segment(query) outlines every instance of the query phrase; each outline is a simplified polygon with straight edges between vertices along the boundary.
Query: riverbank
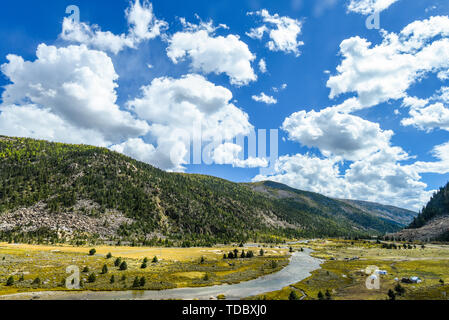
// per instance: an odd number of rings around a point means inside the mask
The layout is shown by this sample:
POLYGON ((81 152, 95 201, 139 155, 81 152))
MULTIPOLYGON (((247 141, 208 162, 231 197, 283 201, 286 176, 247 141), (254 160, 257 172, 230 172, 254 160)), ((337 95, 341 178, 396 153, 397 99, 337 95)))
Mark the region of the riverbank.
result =
POLYGON ((103 292, 88 291, 68 292, 67 291, 59 292, 20 293, 18 294, 0 297, 0 299, 27 300, 31 299, 48 300, 157 300, 178 299, 191 300, 196 299, 203 300, 207 300, 221 296, 229 300, 237 300, 271 291, 278 290, 284 287, 302 280, 310 276, 313 271, 320 268, 321 260, 310 256, 311 250, 306 249, 302 252, 296 252, 292 254, 289 264, 284 268, 278 272, 263 276, 256 279, 235 284, 216 285, 216 286, 196 288, 180 288, 156 291, 140 290, 142 291, 125 291, 103 292))

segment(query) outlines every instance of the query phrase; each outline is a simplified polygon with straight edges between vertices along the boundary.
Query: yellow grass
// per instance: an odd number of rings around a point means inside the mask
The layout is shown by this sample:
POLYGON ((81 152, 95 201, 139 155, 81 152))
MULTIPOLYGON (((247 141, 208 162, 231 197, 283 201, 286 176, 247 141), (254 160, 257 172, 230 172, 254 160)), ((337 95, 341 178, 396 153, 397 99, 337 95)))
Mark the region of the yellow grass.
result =
MULTIPOLYGON (((160 260, 177 261, 184 262, 197 260, 203 258, 215 260, 221 260, 224 254, 234 250, 236 247, 227 246, 225 247, 203 248, 159 248, 120 246, 105 246, 77 247, 66 245, 37 245, 0 243, 0 250, 6 250, 12 254, 14 253, 19 254, 25 252, 31 253, 34 252, 46 252, 75 253, 87 254, 91 248, 96 248, 96 254, 105 256, 109 253, 116 257, 135 259, 142 259, 146 257, 151 260, 155 255, 160 260)), ((276 249, 264 248, 266 256, 286 255, 289 251, 285 249, 276 249)), ((253 250, 256 256, 260 248, 245 248, 245 250, 253 250)), ((241 248, 236 248, 240 250, 241 248)))

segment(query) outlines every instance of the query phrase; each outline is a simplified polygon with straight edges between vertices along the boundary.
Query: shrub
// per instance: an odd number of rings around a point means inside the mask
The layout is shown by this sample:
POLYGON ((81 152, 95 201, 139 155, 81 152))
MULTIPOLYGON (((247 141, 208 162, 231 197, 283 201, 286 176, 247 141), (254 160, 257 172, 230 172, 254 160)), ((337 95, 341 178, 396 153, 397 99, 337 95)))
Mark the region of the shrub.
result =
POLYGON ((137 276, 136 276, 133 282, 133 283, 132 287, 137 288, 135 287, 139 287, 139 282, 140 284, 139 279, 137 276))
POLYGON ((287 299, 292 300, 300 300, 300 298, 297 293, 296 291, 292 290, 289 295, 289 298, 287 299))
POLYGON ((7 279, 6 286, 12 286, 14 284, 14 280, 13 276, 11 276, 7 279))
POLYGON ((145 277, 141 277, 140 279, 140 283, 139 283, 141 287, 144 287, 146 283, 146 281, 145 277))
POLYGON ((118 267, 119 267, 121 263, 121 259, 119 258, 117 258, 114 263, 115 266, 118 267))
POLYGON ((41 281, 39 277, 38 277, 34 279, 32 283, 34 285, 40 285, 41 283, 41 281))
POLYGON ((152 263, 158 263, 158 259, 156 255, 152 260, 152 263))
POLYGON ((141 269, 146 269, 147 267, 147 263, 145 262, 143 262, 141 266, 141 269))
POLYGON ((89 251, 89 255, 92 256, 96 254, 96 249, 92 249, 89 251))
POLYGON ((127 263, 124 261, 122 262, 121 263, 119 269, 122 271, 124 271, 128 269, 127 263))
POLYGON ((93 273, 91 273, 88 278, 88 282, 90 283, 94 283, 96 280, 96 275, 93 273))
POLYGON ((259 256, 264 256, 264 252, 265 253, 263 249, 262 248, 259 252, 259 256))
POLYGON ((108 268, 106 264, 105 264, 102 269, 102 273, 101 271, 102 274, 107 274, 108 272, 108 268))
POLYGON ((110 252, 106 255, 106 259, 108 259, 112 258, 112 254, 110 252))
POLYGON ((405 289, 398 283, 395 287, 394 290, 397 294, 401 296, 405 293, 405 289))
POLYGON ((84 273, 88 273, 89 272, 89 268, 86 266, 85 266, 82 271, 84 273))
POLYGON ((110 283, 112 284, 115 283, 115 277, 113 274, 110 279, 110 283))
POLYGON ((396 300, 396 295, 393 290, 390 289, 388 292, 388 296, 390 300, 396 300))

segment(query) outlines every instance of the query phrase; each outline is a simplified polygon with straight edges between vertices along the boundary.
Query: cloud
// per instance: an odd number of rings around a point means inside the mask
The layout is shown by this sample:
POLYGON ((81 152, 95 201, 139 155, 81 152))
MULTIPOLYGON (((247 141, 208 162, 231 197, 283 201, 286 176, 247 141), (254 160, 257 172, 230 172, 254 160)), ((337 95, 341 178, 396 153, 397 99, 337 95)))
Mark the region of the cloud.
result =
POLYGON ((382 43, 373 47, 371 43, 359 37, 354 37, 344 40, 339 47, 343 60, 337 68, 338 74, 329 78, 327 85, 331 90, 329 98, 334 98, 344 93, 357 92, 361 108, 369 107, 393 99, 400 99, 407 96, 407 91, 411 85, 422 79, 429 73, 433 73, 449 69, 449 17, 433 17, 427 20, 413 22, 406 27, 398 34, 384 32, 382 43))
POLYGON ((268 167, 269 164, 267 159, 265 158, 261 158, 249 157, 248 159, 244 160, 236 159, 232 162, 234 167, 245 168, 263 168, 268 167))
POLYGON ((265 9, 255 12, 250 12, 247 14, 261 17, 264 24, 260 27, 251 29, 247 34, 250 38, 261 40, 266 32, 271 40, 266 44, 270 51, 281 51, 285 53, 291 53, 298 57, 300 56, 299 47, 304 45, 303 41, 297 40, 302 31, 302 22, 285 16, 282 17, 277 14, 272 15, 265 9))
POLYGON ((266 73, 267 71, 267 67, 266 63, 264 59, 260 59, 259 64, 259 69, 261 73, 266 73))
MULTIPOLYGON (((247 135, 253 128, 248 119, 248 115, 232 104, 232 93, 226 88, 215 85, 199 75, 190 74, 178 79, 164 77, 154 79, 151 84, 141 88, 141 96, 128 102, 128 107, 142 119, 146 120, 151 124, 149 133, 145 138, 154 148, 146 146, 146 161, 163 169, 174 171, 185 171, 184 165, 189 163, 190 147, 193 139, 209 149, 202 154, 211 157, 211 162, 224 159, 219 158, 220 153, 227 145, 218 150, 214 158, 214 151, 225 141, 229 141, 240 135, 247 135)), ((125 152, 130 155, 139 152, 131 150, 142 147, 143 141, 131 141, 112 147, 116 150, 125 152)))
POLYGON ((396 160, 405 158, 401 149, 389 148, 373 154, 365 159, 352 163, 346 171, 342 171, 339 160, 335 158, 327 158, 323 159, 309 155, 303 155, 299 154, 280 157, 275 166, 275 173, 269 176, 259 175, 252 180, 256 181, 271 180, 286 184, 295 188, 320 193, 331 197, 347 199, 354 199, 370 201, 407 208, 418 211, 431 195, 433 191, 426 191, 427 185, 420 181, 420 177, 417 171, 410 167, 400 165, 396 160))
POLYGON ((168 57, 176 64, 187 58, 191 59, 191 65, 192 70, 197 72, 221 74, 223 73, 229 76, 231 84, 238 85, 246 85, 258 79, 250 63, 255 60, 256 56, 252 54, 247 45, 237 35, 217 36, 214 33, 216 29, 210 24, 202 23, 198 26, 190 24, 182 32, 178 32, 173 35, 169 41, 167 52, 168 57))
POLYGON ((111 150, 121 153, 143 162, 150 163, 150 164, 155 162, 157 157, 154 146, 150 144, 146 143, 140 138, 131 138, 125 142, 115 145, 111 146, 111 150))
POLYGON ((413 126, 421 130, 429 132, 435 129, 439 129, 449 131, 449 108, 445 105, 449 103, 449 87, 442 87, 436 94, 428 99, 420 99, 413 97, 405 97, 402 105, 409 108, 409 118, 402 119, 401 124, 404 126, 413 126))
POLYGON ((232 164, 237 158, 239 154, 242 150, 242 147, 238 145, 231 143, 224 143, 214 149, 213 154, 213 158, 216 164, 232 164))
POLYGON ((348 5, 348 11, 359 13, 365 15, 369 15, 374 13, 383 11, 387 9, 393 4, 399 1, 400 0, 351 0, 349 4, 348 5))
POLYGON ((73 125, 54 114, 48 109, 43 109, 35 105, 32 104, 28 105, 0 105, 0 135, 19 137, 27 137, 37 139, 42 139, 50 141, 63 142, 77 144, 88 144, 107 147, 109 143, 102 134, 94 129, 89 129, 79 128, 73 125))
POLYGON ((272 87, 272 90, 275 92, 279 92, 285 90, 288 86, 288 85, 284 83, 285 84, 283 84, 279 87, 272 87))
POLYGON ((268 160, 265 158, 248 157, 246 160, 242 159, 243 153, 242 155, 243 150, 241 146, 230 142, 225 142, 214 149, 212 153, 212 158, 216 164, 225 165, 232 165, 233 167, 246 168, 253 168, 268 167, 268 160))
POLYGON ((2 98, 0 121, 4 122, 6 118, 13 119, 11 123, 5 126, 1 126, 4 134, 27 136, 27 130, 34 137, 48 138, 54 140, 59 138, 63 141, 73 142, 68 130, 74 129, 73 136, 78 138, 78 142, 95 142, 99 145, 104 145, 144 134, 149 130, 148 124, 144 121, 136 119, 128 112, 122 111, 116 103, 116 82, 118 78, 111 60, 105 53, 88 49, 85 45, 62 48, 40 44, 37 49, 35 62, 25 61, 22 57, 14 55, 7 55, 8 62, 1 66, 1 70, 11 83, 5 86, 2 98), (43 126, 39 129, 33 121, 51 124, 53 128, 43 126), (35 120, 26 115, 25 110, 36 116, 35 120), (92 140, 88 138, 87 131, 93 134, 92 140), (24 123, 19 123, 22 118, 24 123), (39 119, 45 117, 49 119, 39 119))
POLYGON ((136 0, 126 11, 126 15, 129 27, 128 34, 123 34, 117 35, 107 31, 101 31, 100 27, 96 25, 91 26, 85 23, 75 21, 69 18, 64 18, 62 32, 60 36, 63 40, 84 44, 96 49, 107 51, 117 54, 125 48, 135 48, 141 41, 153 39, 160 35, 168 26, 166 22, 158 19, 154 16, 153 11, 152 4, 145 0, 141 5, 140 0, 136 0))
POLYGON ((437 76, 441 81, 448 80, 449 78, 449 70, 445 70, 440 72, 437 74, 437 76))
POLYGON ((277 104, 278 101, 273 97, 271 96, 266 95, 263 91, 262 93, 258 95, 254 95, 253 94, 252 99, 257 102, 261 102, 267 104, 277 104))
POLYGON ((286 118, 281 128, 289 133, 289 139, 300 143, 310 148, 318 148, 322 154, 328 157, 332 157, 339 156, 346 160, 360 160, 376 152, 389 146, 393 132, 389 130, 384 131, 380 128, 379 124, 368 121, 356 116, 339 112, 337 108, 327 108, 317 112, 313 110, 309 112, 301 111, 297 112, 286 118))
POLYGON ((449 174, 449 142, 445 143, 434 147, 432 151, 433 156, 439 160, 435 162, 426 162, 418 161, 411 165, 411 168, 420 173, 428 173, 449 174))
POLYGON ((410 117, 402 120, 401 123, 404 126, 414 126, 419 129, 425 131, 429 132, 437 128, 444 130, 449 131, 449 108, 447 108, 441 103, 435 103, 423 108, 414 108, 410 109, 409 113, 410 117))

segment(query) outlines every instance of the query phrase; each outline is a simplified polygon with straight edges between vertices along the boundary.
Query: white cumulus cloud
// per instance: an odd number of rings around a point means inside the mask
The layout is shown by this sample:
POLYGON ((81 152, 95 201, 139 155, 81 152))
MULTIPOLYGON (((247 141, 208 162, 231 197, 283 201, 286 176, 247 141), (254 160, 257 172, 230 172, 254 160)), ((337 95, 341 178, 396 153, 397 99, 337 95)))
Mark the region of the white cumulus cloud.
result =
MULTIPOLYGON (((150 85, 142 87, 141 96, 128 102, 128 107, 136 113, 141 119, 145 119, 151 124, 149 133, 145 138, 153 147, 146 147, 146 161, 163 169, 178 171, 184 171, 184 166, 189 160, 191 143, 199 139, 200 146, 209 146, 208 150, 204 151, 206 156, 211 156, 211 161, 216 160, 224 162, 224 154, 228 154, 228 145, 222 146, 223 141, 230 141, 239 135, 247 135, 253 128, 248 119, 248 115, 232 104, 232 94, 228 89, 213 84, 200 75, 190 74, 178 79, 164 77, 154 79, 150 85), (214 156, 214 152, 218 148, 214 156)), ((131 140, 112 148, 130 155, 137 153, 133 149, 139 148, 143 149, 142 141, 131 140)))
POLYGON ((264 92, 263 92, 258 95, 254 95, 253 94, 252 99, 257 102, 261 102, 267 104, 277 104, 278 101, 274 97, 266 95, 264 92))
POLYGON ((41 44, 36 51, 36 61, 25 61, 22 57, 14 55, 7 55, 8 62, 2 65, 1 70, 12 83, 5 86, 5 90, 2 95, 0 121, 5 121, 6 117, 16 120, 6 126, 1 126, 3 134, 16 135, 25 135, 24 128, 33 128, 32 136, 36 137, 57 139, 57 132, 63 133, 60 140, 74 142, 67 132, 68 128, 72 128, 74 137, 83 137, 77 142, 87 142, 94 141, 101 145, 105 145, 144 134, 149 130, 148 124, 144 121, 136 119, 131 114, 120 109, 116 102, 117 98, 116 91, 118 76, 115 72, 111 59, 103 52, 88 49, 85 45, 62 48, 41 44), (36 120, 42 123, 51 123, 55 126, 51 128, 45 127, 37 128, 33 120, 26 116, 24 110, 28 110, 37 117, 49 118, 36 120), (85 139, 88 131, 93 135, 92 139, 85 139), (24 120, 20 125, 20 118, 24 120))
POLYGON ((393 132, 389 130, 384 131, 380 128, 379 124, 368 121, 353 115, 338 112, 336 108, 327 108, 317 112, 312 110, 311 112, 300 111, 285 119, 282 128, 289 133, 289 139, 300 143, 310 148, 318 148, 325 156, 329 157, 340 156, 347 160, 353 161, 362 159, 371 154, 389 146, 393 132))
POLYGON ((348 5, 348 9, 349 11, 359 13, 364 15, 368 15, 376 12, 380 12, 385 10, 387 9, 393 4, 399 1, 400 0, 351 0, 349 4, 348 5))
POLYGON ((221 74, 226 74, 230 79, 231 84, 238 85, 246 85, 258 79, 251 65, 252 61, 256 59, 255 55, 251 53, 246 43, 240 40, 239 36, 231 34, 226 36, 215 36, 215 28, 208 24, 203 23, 198 26, 194 27, 190 25, 180 32, 175 33, 171 38, 167 50, 168 57, 176 64, 187 58, 191 58, 191 68, 197 72, 221 74))
POLYGON ((272 51, 281 51, 287 53, 291 53, 298 57, 300 53, 299 47, 304 45, 304 42, 298 39, 298 38, 302 31, 302 23, 301 21, 277 14, 272 15, 265 9, 255 12, 249 12, 248 15, 253 15, 262 18, 263 25, 259 27, 251 29, 247 34, 250 38, 261 40, 266 32, 270 39, 267 44, 267 47, 272 51))
POLYGON ((91 25, 81 22, 77 22, 69 18, 65 18, 63 22, 63 29, 61 34, 61 38, 67 41, 81 43, 100 50, 109 51, 116 54, 126 48, 135 48, 141 41, 148 40, 155 38, 160 35, 162 31, 166 29, 168 25, 165 21, 159 20, 154 16, 152 4, 145 0, 141 5, 140 0, 136 0, 126 11, 126 15, 129 26, 129 30, 128 34, 124 34, 116 35, 109 31, 101 31, 100 27, 96 25, 91 25))
POLYGON ((356 92, 362 107, 369 107, 392 99, 394 100, 403 98, 407 96, 407 91, 411 85, 422 79, 427 74, 449 69, 449 17, 444 17, 433 17, 426 20, 413 22, 402 30, 399 34, 383 32, 384 39, 381 44, 374 46, 368 41, 359 37, 354 37, 344 40, 339 47, 343 60, 337 68, 338 74, 329 78, 327 85, 331 90, 330 99, 345 93, 356 92))

